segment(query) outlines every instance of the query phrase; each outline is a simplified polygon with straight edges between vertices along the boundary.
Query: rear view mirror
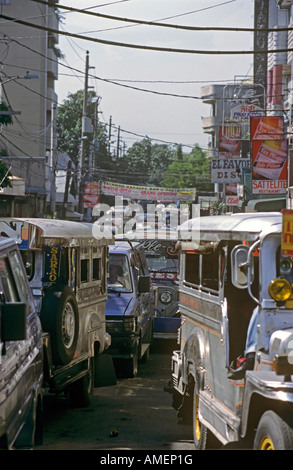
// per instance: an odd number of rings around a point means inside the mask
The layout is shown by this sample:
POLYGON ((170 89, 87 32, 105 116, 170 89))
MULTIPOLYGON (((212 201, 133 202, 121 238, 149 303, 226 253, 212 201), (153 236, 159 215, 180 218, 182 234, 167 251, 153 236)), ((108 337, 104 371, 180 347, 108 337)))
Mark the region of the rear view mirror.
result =
POLYGON ((138 291, 139 293, 143 293, 150 292, 150 276, 146 275, 148 276, 139 276, 138 285, 138 291))
POLYGON ((233 285, 238 288, 243 289, 248 287, 247 282, 248 276, 247 278, 247 273, 248 269, 251 269, 250 281, 253 282, 254 273, 253 270, 253 266, 250 266, 248 258, 249 246, 240 244, 234 247, 231 252, 231 276, 233 285))
POLYGON ((4 303, 0 305, 1 311, 1 341, 5 342, 8 341, 13 341, 26 340, 27 326, 26 303, 16 302, 14 303, 4 303))

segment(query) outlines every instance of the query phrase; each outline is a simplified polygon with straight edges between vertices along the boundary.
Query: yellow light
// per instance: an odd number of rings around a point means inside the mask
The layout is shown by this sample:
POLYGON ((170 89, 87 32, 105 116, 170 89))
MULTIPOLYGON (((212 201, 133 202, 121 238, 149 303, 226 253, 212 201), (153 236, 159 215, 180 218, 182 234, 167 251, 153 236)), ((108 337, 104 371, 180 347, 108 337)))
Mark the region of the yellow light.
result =
POLYGON ((292 293, 292 288, 291 284, 287 279, 283 278, 278 278, 270 282, 269 289, 269 293, 272 298, 277 301, 285 301, 289 299, 292 293))

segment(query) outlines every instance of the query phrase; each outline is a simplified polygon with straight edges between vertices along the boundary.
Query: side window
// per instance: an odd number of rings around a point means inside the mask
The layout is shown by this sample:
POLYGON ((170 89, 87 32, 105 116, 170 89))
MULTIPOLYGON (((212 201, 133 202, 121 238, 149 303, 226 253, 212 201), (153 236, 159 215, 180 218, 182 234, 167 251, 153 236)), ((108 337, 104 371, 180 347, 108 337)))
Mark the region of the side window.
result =
POLYGON ((200 285, 200 255, 196 253, 187 253, 183 256, 185 256, 185 273, 184 279, 185 283, 186 283, 197 286, 200 285))
POLYGON ((31 309, 32 297, 27 285, 27 280, 24 273, 18 251, 12 251, 9 255, 12 270, 16 284, 19 294, 20 300, 28 305, 30 311, 31 309))
POLYGON ((87 247, 83 248, 83 246, 80 250, 80 282, 82 283, 80 284, 89 282, 89 260, 90 262, 89 248, 87 247))
POLYGON ((217 251, 209 254, 204 254, 202 257, 202 286, 212 290, 218 291, 219 287, 219 254, 217 251))
POLYGON ((6 302, 15 302, 20 301, 17 290, 14 278, 12 274, 12 272, 9 261, 7 256, 0 258, 0 275, 3 292, 5 299, 6 302))
POLYGON ((100 251, 98 247, 93 247, 92 258, 92 280, 95 281, 100 280, 101 278, 101 255, 100 251))

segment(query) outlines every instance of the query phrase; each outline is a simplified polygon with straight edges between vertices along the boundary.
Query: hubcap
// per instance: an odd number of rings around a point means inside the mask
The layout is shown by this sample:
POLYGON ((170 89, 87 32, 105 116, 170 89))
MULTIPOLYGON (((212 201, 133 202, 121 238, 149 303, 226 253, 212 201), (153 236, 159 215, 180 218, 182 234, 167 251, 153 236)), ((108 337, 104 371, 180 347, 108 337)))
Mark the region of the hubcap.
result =
POLYGON ((63 344, 64 344, 66 348, 70 348, 72 345, 74 339, 75 325, 74 312, 71 304, 67 303, 63 311, 62 320, 62 330, 63 344))
POLYGON ((274 446, 273 443, 270 438, 266 437, 262 439, 260 447, 260 450, 274 450, 274 446))

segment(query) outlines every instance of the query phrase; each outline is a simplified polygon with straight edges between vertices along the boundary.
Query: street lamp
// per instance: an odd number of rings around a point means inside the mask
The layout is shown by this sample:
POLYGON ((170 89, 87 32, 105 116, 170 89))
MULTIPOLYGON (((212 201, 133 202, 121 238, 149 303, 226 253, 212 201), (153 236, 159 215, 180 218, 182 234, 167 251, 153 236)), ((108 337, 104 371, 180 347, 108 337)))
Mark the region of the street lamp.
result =
MULTIPOLYGON (((4 81, 3 82, 1 77, 0 80, 0 102, 2 102, 2 88, 6 83, 20 79, 38 79, 40 78, 39 74, 26 72, 26 74, 24 75, 9 77, 4 81)), ((0 116, 8 116, 20 114, 22 112, 18 111, 9 110, 7 111, 0 111, 0 116)))

